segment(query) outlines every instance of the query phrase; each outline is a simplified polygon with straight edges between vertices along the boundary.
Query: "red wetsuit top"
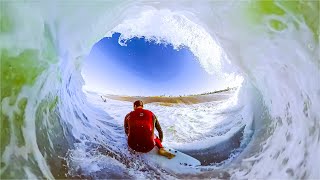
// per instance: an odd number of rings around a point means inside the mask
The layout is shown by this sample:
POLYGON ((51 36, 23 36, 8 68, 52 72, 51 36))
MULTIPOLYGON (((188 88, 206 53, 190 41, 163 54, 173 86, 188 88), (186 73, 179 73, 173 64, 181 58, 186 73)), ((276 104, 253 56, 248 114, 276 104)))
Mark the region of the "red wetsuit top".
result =
POLYGON ((128 135, 128 144, 130 148, 136 151, 141 152, 147 152, 151 151, 154 147, 156 145, 160 148, 162 148, 161 142, 163 137, 163 134, 159 123, 156 117, 151 111, 140 108, 135 109, 137 110, 132 111, 126 115, 124 122, 125 133, 128 135), (155 126, 159 134, 160 139, 154 136, 154 130, 155 126))

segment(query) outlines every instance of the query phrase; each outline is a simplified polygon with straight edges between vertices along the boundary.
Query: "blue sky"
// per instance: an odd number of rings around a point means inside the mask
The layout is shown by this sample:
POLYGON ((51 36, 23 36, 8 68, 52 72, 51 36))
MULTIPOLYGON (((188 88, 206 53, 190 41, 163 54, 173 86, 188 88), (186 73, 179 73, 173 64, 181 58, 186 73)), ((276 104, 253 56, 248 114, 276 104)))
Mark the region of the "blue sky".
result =
POLYGON ((110 38, 104 38, 95 44, 85 61, 82 72, 85 82, 85 89, 107 94, 132 95, 184 95, 196 93, 202 93, 208 91, 216 90, 219 82, 213 75, 209 75, 200 65, 197 60, 188 48, 182 48, 177 51, 171 45, 157 44, 153 42, 148 42, 143 38, 135 38, 131 39, 127 42, 127 46, 123 46, 119 45, 118 41, 120 34, 116 33, 110 38))

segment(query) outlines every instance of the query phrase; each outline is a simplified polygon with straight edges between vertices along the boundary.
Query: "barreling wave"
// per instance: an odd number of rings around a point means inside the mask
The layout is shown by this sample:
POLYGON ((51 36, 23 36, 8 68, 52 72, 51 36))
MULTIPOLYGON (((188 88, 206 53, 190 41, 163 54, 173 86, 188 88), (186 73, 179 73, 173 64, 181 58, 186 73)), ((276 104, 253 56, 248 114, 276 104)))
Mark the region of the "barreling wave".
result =
MULTIPOLYGON (((319 1, 263 1, 253 2, 221 1, 195 2, 191 1, 171 2, 144 1, 84 2, 19 2, 1 1, 0 49, 1 66, 1 178, 42 178, 91 177, 95 178, 110 177, 178 177, 172 174, 163 172, 136 158, 134 162, 128 150, 122 128, 111 115, 113 112, 93 104, 87 100, 91 95, 82 91, 83 81, 80 73, 84 59, 96 41, 115 32, 121 32, 120 44, 133 37, 143 37, 154 42, 171 44, 176 48, 187 46, 198 59, 201 66, 209 72, 224 78, 242 76, 244 80, 237 94, 231 100, 226 102, 219 111, 223 121, 211 129, 224 133, 221 129, 228 127, 244 128, 244 138, 240 152, 223 166, 216 167, 212 164, 205 167, 197 177, 212 177, 217 169, 235 178, 320 178, 318 167, 320 160, 319 144, 320 140, 320 103, 319 18, 319 1), (232 120, 234 110, 238 111, 244 120, 232 120)), ((181 148, 190 149, 186 143, 182 143, 181 148)), ((214 138, 204 144, 215 144, 214 138)), ((199 148, 199 152, 205 146, 198 142, 199 148)), ((185 109, 185 116, 193 115, 185 109)), ((199 105, 198 109, 206 109, 207 107, 199 105)), ((121 108, 127 104, 115 104, 121 108)), ((226 133, 224 138, 230 137, 226 133)))

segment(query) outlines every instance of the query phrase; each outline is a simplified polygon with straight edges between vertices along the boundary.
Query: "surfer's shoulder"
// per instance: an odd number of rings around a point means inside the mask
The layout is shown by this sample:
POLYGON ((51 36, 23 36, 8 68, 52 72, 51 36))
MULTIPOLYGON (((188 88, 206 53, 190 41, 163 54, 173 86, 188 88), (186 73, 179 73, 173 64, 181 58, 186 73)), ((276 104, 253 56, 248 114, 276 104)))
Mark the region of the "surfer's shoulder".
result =
POLYGON ((125 117, 125 119, 128 118, 133 111, 132 111, 128 113, 127 113, 125 117))
POLYGON ((148 113, 153 116, 154 116, 154 113, 152 111, 145 109, 143 110, 148 113))

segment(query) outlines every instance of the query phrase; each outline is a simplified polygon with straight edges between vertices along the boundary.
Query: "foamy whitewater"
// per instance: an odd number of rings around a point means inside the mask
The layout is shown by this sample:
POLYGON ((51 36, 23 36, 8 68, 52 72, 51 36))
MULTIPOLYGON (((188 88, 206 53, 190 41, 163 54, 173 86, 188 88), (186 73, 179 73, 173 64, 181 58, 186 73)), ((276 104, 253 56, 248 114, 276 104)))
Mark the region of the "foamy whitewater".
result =
POLYGON ((133 1, 101 1, 37 2, 1 1, 0 19, 1 93, 1 178, 29 179, 42 178, 158 178, 169 179, 193 177, 198 178, 221 178, 244 179, 250 178, 273 179, 320 179, 320 70, 319 47, 319 1, 262 1, 256 2, 234 1, 133 1), (118 43, 126 46, 126 40, 135 37, 142 37, 157 43, 172 44, 175 48, 186 47, 198 58, 200 64, 206 71, 226 80, 242 82, 236 91, 215 96, 224 96, 215 101, 191 105, 161 106, 157 103, 147 104, 146 108, 156 112, 163 128, 165 136, 164 144, 185 152, 202 153, 222 142, 229 142, 237 133, 242 132, 239 145, 221 162, 208 162, 196 168, 202 170, 196 174, 176 175, 158 168, 144 161, 130 151, 127 146, 123 128, 123 116, 133 108, 130 102, 110 100, 103 102, 99 94, 83 91, 84 82, 81 73, 83 64, 93 45, 104 37, 109 37, 115 32, 122 33, 118 43))

